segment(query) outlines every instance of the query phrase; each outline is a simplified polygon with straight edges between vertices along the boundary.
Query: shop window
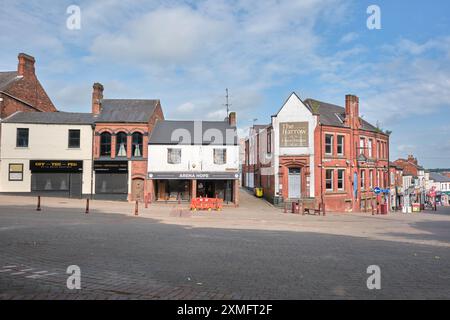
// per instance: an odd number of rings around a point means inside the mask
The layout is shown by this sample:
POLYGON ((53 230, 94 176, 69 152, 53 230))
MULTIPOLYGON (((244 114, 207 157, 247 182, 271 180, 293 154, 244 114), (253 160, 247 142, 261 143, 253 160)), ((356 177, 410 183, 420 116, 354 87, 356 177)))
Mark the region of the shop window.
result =
POLYGON ((102 173, 96 172, 95 190, 96 194, 128 194, 128 177, 127 173, 102 173))
POLYGON ((345 188, 345 181, 344 177, 345 175, 345 170, 343 169, 339 169, 337 172, 337 186, 338 190, 343 191, 345 188))
POLYGON ((80 148, 80 130, 74 129, 70 129, 68 133, 68 148, 80 148))
POLYGON ((337 153, 339 156, 343 156, 344 154, 344 136, 342 135, 338 135, 337 138, 337 153))
POLYGON ((325 182, 326 191, 333 191, 333 178, 334 170, 332 169, 326 169, 325 182))
POLYGON ((214 164, 222 165, 226 163, 226 149, 221 149, 215 148, 214 151, 214 164))
POLYGON ((100 136, 100 155, 103 156, 111 156, 111 134, 107 132, 103 132, 100 136))
POLYGON ((327 134, 325 136, 325 154, 328 155, 332 155, 333 151, 333 135, 327 134))
POLYGON ((116 156, 119 157, 126 157, 127 155, 127 134, 124 132, 120 132, 116 134, 116 156))
POLYGON ((11 181, 23 181, 23 164, 9 164, 9 171, 8 180, 11 181))
POLYGON ((16 147, 28 147, 29 141, 29 129, 27 128, 17 128, 16 145, 16 147))
POLYGON ((31 186, 32 191, 69 191, 70 174, 66 173, 32 173, 31 186))
POLYGON ((132 135, 132 156, 135 157, 142 157, 143 155, 143 134, 138 132, 134 132, 132 135))
POLYGON ((180 164, 181 162, 181 149, 169 148, 168 149, 167 158, 167 162, 170 164, 180 164))

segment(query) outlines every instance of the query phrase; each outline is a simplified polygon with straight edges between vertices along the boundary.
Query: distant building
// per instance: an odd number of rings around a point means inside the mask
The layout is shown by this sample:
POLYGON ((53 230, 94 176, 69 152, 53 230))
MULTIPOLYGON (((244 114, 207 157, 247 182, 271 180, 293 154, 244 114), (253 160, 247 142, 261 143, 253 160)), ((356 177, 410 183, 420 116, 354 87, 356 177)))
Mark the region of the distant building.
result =
POLYGON ((430 172, 429 175, 430 186, 436 193, 436 201, 441 203, 444 205, 450 205, 449 201, 450 195, 450 178, 445 175, 435 172, 430 172))
POLYGON ((424 205, 426 198, 426 184, 425 169, 418 164, 418 160, 412 155, 408 155, 407 159, 401 159, 403 158, 398 159, 393 162, 399 168, 403 169, 403 175, 412 176, 412 180, 414 185, 414 191, 409 190, 414 193, 414 197, 409 197, 417 203, 424 205))
POLYGON ((310 99, 303 101, 293 92, 267 125, 251 127, 246 144, 246 152, 244 170, 244 183, 247 188, 262 187, 266 198, 270 201, 279 204, 300 199, 315 198, 317 202, 324 203, 327 210, 334 211, 366 211, 379 204, 387 204, 389 197, 376 196, 372 189, 377 186, 384 189, 389 187, 389 135, 359 117, 359 98, 350 94, 346 96, 345 108, 331 104, 310 99))
POLYGON ((18 67, 16 71, 12 71, 0 72, 0 119, 3 119, 11 115, 17 111, 21 111, 28 112, 32 111, 39 112, 48 112, 57 111, 55 107, 42 86, 35 73, 35 60, 32 56, 22 53, 18 54, 18 67))

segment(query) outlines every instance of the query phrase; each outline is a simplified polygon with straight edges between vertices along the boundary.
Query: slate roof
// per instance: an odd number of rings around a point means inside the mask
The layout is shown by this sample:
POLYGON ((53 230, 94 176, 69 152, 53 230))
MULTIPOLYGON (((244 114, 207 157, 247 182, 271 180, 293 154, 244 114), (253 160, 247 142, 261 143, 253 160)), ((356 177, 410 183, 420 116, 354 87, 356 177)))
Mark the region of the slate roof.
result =
POLYGON ((39 124, 78 124, 82 125, 86 124, 92 124, 94 120, 92 114, 88 113, 57 112, 17 112, 2 120, 1 122, 8 123, 16 123, 39 124))
POLYGON ((114 122, 123 123, 147 123, 149 120, 160 100, 131 99, 102 99, 102 109, 99 115, 95 118, 95 122, 102 123, 114 122))
POLYGON ((16 71, 12 71, 10 72, 0 72, 0 91, 7 89, 10 84, 21 78, 17 77, 17 73, 16 71))
POLYGON ((436 182, 450 182, 450 178, 446 176, 439 173, 434 172, 430 172, 429 174, 430 180, 432 180, 436 182))
POLYGON ((167 144, 196 145, 202 144, 203 145, 238 145, 237 138, 236 127, 230 125, 225 121, 186 121, 162 120, 157 122, 155 127, 153 130, 149 139, 149 145, 167 144), (202 132, 202 138, 201 136, 197 142, 194 134, 194 124, 201 126, 202 132), (219 131, 223 139, 218 138, 212 139, 207 138, 208 135, 214 136, 218 135, 219 131), (180 142, 175 137, 183 136, 185 133, 187 138, 180 142), (227 130, 232 130, 232 136, 227 139, 227 130), (174 141, 172 141, 172 134, 175 134, 174 141))
MULTIPOLYGON (((320 114, 320 122, 325 125, 340 127, 344 127, 345 112, 345 108, 343 107, 313 99, 307 99, 303 101, 306 106, 312 111, 311 104, 314 101, 319 103, 318 113, 320 114)), ((360 118, 362 129, 373 132, 378 132, 377 128, 368 122, 360 118)))

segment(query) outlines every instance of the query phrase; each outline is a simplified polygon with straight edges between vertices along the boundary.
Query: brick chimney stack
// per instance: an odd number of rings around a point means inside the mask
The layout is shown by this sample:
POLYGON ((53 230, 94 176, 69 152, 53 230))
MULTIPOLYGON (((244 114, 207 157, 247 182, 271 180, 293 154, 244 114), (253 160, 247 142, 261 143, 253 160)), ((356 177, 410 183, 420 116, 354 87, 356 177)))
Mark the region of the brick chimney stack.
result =
POLYGON ((229 116, 228 117, 228 122, 230 126, 232 126, 236 127, 236 113, 234 112, 230 112, 229 116))
POLYGON ((353 95, 346 95, 345 110, 345 124, 350 127, 353 128, 359 128, 360 124, 359 117, 359 99, 357 96, 353 95))
POLYGON ((29 76, 34 76, 35 74, 35 58, 31 56, 24 53, 19 53, 18 58, 19 62, 18 63, 18 75, 26 77, 29 76))
POLYGON ((92 115, 96 115, 100 114, 102 107, 103 92, 104 88, 102 84, 98 83, 94 83, 93 87, 92 100, 92 115))

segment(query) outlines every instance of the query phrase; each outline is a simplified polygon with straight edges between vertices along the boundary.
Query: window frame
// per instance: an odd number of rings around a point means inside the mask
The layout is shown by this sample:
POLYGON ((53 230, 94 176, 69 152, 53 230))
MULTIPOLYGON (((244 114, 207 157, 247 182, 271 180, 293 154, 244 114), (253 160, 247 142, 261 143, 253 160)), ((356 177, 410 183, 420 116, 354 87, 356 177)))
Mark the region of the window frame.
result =
POLYGON ((127 156, 128 152, 128 135, 126 132, 122 131, 116 133, 116 139, 115 143, 116 147, 115 153, 115 157, 122 158, 128 157, 127 156), (124 147, 125 149, 125 156, 120 156, 118 155, 120 148, 120 146, 121 142, 117 139, 120 137, 125 137, 124 147))
MULTIPOLYGON (((144 142, 143 144, 144 138, 144 134, 143 134, 140 132, 136 131, 132 133, 131 138, 131 157, 138 158, 143 158, 144 156, 144 142), (140 149, 141 155, 142 156, 135 156, 136 145, 138 145, 140 149), (135 139, 135 137, 139 137, 140 138, 140 142, 136 142, 135 139)), ((180 154, 180 158, 181 160, 181 156, 180 154)))
POLYGON ((112 136, 110 132, 105 131, 100 134, 100 148, 99 153, 100 151, 100 156, 111 157, 112 153, 112 136), (109 152, 103 153, 104 146, 108 146, 109 144, 109 152), (103 137, 109 137, 109 143, 107 143, 103 142, 103 137))
POLYGON ((213 151, 213 163, 217 165, 225 165, 227 162, 227 149, 225 148, 214 148, 213 151), (217 157, 216 152, 217 152, 219 151, 223 152, 221 158, 223 159, 219 162, 216 161, 217 157))
POLYGON ((181 164, 182 149, 180 148, 167 148, 167 163, 170 164, 181 164), (176 152, 179 153, 178 160, 178 162, 173 162, 173 157, 172 152, 176 152))
POLYGON ((361 170, 360 171, 360 188, 361 190, 365 190, 366 186, 366 176, 365 171, 367 170, 363 169, 361 170))
POLYGON ((325 169, 325 191, 331 192, 334 191, 334 169, 325 169), (328 180, 331 184, 331 189, 327 187, 328 180), (327 178, 327 173, 331 172, 331 177, 329 178, 327 178))
POLYGON ((338 156, 344 156, 345 150, 344 152, 345 144, 345 135, 338 134, 336 140, 336 151, 338 156), (341 145, 339 142, 339 138, 342 138, 341 145), (339 152, 339 148, 341 148, 341 152, 339 152))
POLYGON ((81 130, 79 129, 68 129, 68 149, 80 149, 81 145, 81 130), (78 145, 76 146, 72 145, 74 138, 76 141, 76 138, 72 137, 71 138, 71 133, 78 133, 78 145))
POLYGON ((28 148, 29 146, 29 128, 16 128, 16 148, 28 148), (20 136, 20 132, 21 130, 26 131, 26 145, 19 145, 19 141, 21 141, 20 136))
POLYGON ((345 191, 345 169, 337 169, 337 190, 341 191, 345 191), (341 180, 342 182, 342 186, 340 189, 339 185, 339 181, 341 180), (342 173, 342 177, 340 179, 339 177, 339 173, 342 173))
POLYGON ((334 135, 332 134, 325 134, 324 141, 325 139, 325 147, 324 149, 325 155, 330 156, 334 155, 333 154, 334 144, 334 135), (330 143, 327 143, 327 137, 331 138, 330 143), (327 147, 331 148, 330 149, 330 152, 327 152, 327 147))

